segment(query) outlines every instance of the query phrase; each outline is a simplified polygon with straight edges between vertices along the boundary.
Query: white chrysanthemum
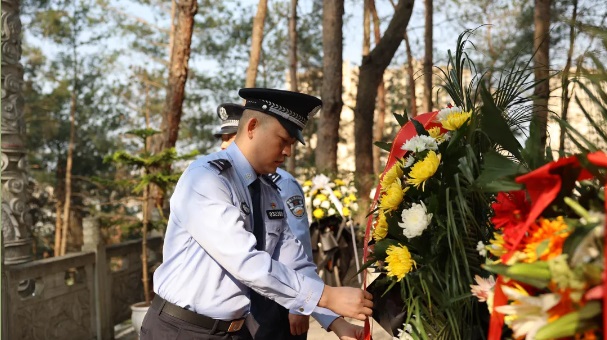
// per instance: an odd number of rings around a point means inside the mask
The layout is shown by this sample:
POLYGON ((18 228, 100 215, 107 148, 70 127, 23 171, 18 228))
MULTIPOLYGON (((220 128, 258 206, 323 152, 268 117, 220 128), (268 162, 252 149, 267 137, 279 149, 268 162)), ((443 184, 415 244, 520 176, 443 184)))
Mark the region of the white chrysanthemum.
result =
POLYGON ((452 136, 451 137, 451 132, 447 132, 445 133, 444 133, 442 137, 444 142, 448 141, 450 140, 452 136))
POLYGON ((321 203, 321 201, 317 198, 313 200, 312 203, 313 207, 318 207, 321 203))
POLYGON ((417 136, 413 137, 403 144, 401 148, 403 150, 414 152, 420 152, 426 150, 437 150, 438 146, 436 140, 430 136, 422 135, 417 136))
POLYGON ((304 193, 306 193, 310 191, 310 186, 303 186, 302 189, 304 193))
POLYGON ((398 335, 397 337, 393 337, 393 340, 413 340, 413 337, 409 334, 412 333, 412 326, 409 324, 403 324, 403 329, 398 329, 398 335))
POLYGON ((348 188, 345 186, 341 186, 340 189, 340 191, 344 194, 348 193, 348 188))
POLYGON ((415 160, 414 156, 413 155, 409 155, 406 159, 404 164, 403 167, 403 168, 407 168, 414 164, 415 160))
POLYGON ((324 188, 329 185, 330 181, 330 179, 326 176, 322 174, 316 176, 312 179, 313 187, 314 188, 318 189, 319 188, 324 188))
POLYGON ((354 211, 358 210, 359 206, 358 207, 358 203, 352 203, 350 206, 351 210, 356 210, 354 211))
POLYGON ((321 207, 325 209, 328 209, 330 206, 330 202, 327 200, 323 201, 320 204, 321 207))
POLYGON ((336 214, 336 210, 334 208, 330 208, 328 211, 328 214, 329 216, 334 215, 336 214))
POLYGON ((439 122, 445 119, 449 114, 457 112, 463 112, 463 109, 457 106, 456 106, 449 108, 445 108, 439 111, 439 112, 435 117, 435 121, 439 122))
POLYGON ((401 216, 403 221, 398 223, 401 228, 403 228, 403 235, 409 238, 413 238, 422 234, 425 229, 427 228, 431 221, 433 214, 428 214, 425 206, 423 202, 419 202, 422 204, 413 203, 412 207, 408 209, 403 209, 401 216))
POLYGON ((485 257, 487 256, 487 252, 486 245, 481 241, 479 241, 477 245, 476 249, 479 253, 480 256, 485 257))

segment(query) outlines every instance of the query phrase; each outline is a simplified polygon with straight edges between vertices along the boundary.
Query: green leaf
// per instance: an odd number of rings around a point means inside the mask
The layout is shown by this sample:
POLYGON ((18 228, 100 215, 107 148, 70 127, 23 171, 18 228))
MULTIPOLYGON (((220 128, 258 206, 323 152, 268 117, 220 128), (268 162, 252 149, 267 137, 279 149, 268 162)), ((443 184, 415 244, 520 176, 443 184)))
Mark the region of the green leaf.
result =
POLYGON ((497 107, 491 95, 484 85, 482 85, 481 92, 481 96, 483 101, 483 105, 481 108, 482 117, 481 122, 481 128, 494 142, 502 146, 507 151, 516 157, 520 161, 524 161, 520 151, 522 148, 520 144, 510 129, 502 113, 497 107))
POLYGON ((393 115, 401 127, 403 126, 409 121, 408 116, 405 111, 405 113, 403 114, 398 114, 394 112, 393 115))
POLYGON ((517 163, 493 150, 483 153, 484 165, 482 170, 476 181, 476 185, 483 188, 490 185, 496 180, 500 180, 508 182, 514 182, 512 181, 507 181, 506 177, 521 173, 522 167, 520 163, 517 163))
POLYGON ((381 260, 385 259, 387 255, 386 252, 389 247, 393 245, 398 247, 399 243, 399 242, 395 240, 386 238, 379 241, 375 244, 374 248, 373 253, 376 258, 381 260))
POLYGON ((420 123, 415 119, 411 119, 411 121, 413 124, 418 135, 430 136, 429 135, 429 134, 426 130, 421 123, 420 123))
POLYGON ((375 143, 374 141, 374 145, 385 151, 389 152, 391 151, 392 143, 389 143, 380 141, 376 141, 375 143))

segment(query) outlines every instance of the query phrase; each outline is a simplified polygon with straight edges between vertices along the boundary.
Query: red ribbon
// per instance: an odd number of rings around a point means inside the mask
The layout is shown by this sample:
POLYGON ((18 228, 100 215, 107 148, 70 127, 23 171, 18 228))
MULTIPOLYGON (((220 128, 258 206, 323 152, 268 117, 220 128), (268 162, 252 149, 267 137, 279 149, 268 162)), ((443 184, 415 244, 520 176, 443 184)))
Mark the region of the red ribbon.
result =
MULTIPOLYGON (((407 151, 401 148, 404 143, 418 134, 413 123, 409 121, 398 132, 393 142, 386 166, 380 177, 381 179, 389 169, 393 166, 396 161, 404 156, 407 151)), ((370 213, 375 210, 381 189, 381 184, 377 184, 375 194, 369 212, 364 240, 363 257, 363 263, 367 263, 367 258, 369 253, 368 244, 370 240, 370 232, 373 220, 373 214, 370 213)), ((434 112, 426 113, 417 116, 413 118, 424 126, 424 128, 428 129, 434 126, 439 126, 441 125, 433 121, 434 117, 438 114, 438 110, 434 112)), ((366 319, 364 325, 364 340, 371 340, 371 329, 369 319, 366 319)), ((367 289, 367 272, 365 271, 363 275, 363 289, 367 289)))
MULTIPOLYGON (((516 178, 516 182, 524 184, 532 202, 529 214, 525 222, 522 226, 523 231, 515 241, 510 252, 502 257, 504 264, 513 255, 531 225, 552 202, 557 196, 561 188, 562 181, 560 175, 556 174, 558 169, 568 166, 579 167, 581 166, 576 156, 571 156, 547 164, 531 172, 516 178)), ((501 277, 498 277, 495 288, 493 312, 491 316, 490 326, 488 340, 499 340, 501 336, 501 332, 503 323, 503 315, 495 311, 496 307, 507 304, 507 298, 501 290, 501 277)), ((597 152, 587 155, 589 161, 595 165, 607 168, 607 156, 602 152, 597 152)), ((579 181, 591 178, 594 176, 585 169, 582 169, 577 179, 579 181)), ((605 299, 603 301, 604 306, 603 311, 607 310, 607 303, 605 299)), ((607 289, 607 282, 604 282, 605 289, 607 289)), ((607 266, 607 255, 604 260, 607 266)), ((607 319, 603 312, 605 323, 607 319)), ((607 203, 605 208, 607 212, 607 203)))

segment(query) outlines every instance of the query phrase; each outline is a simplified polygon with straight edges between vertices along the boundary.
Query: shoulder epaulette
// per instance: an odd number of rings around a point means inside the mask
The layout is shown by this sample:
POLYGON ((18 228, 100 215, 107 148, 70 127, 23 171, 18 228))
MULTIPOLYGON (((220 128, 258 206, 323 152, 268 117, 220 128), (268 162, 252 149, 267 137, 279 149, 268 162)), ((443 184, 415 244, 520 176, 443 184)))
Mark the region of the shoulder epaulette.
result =
POLYGON ((211 166, 215 167, 219 172, 220 173, 225 170, 230 168, 232 165, 228 160, 224 159, 216 159, 208 162, 211 166))
POLYGON ((280 175, 273 173, 275 174, 271 174, 263 175, 261 176, 273 187, 278 190, 280 190, 280 189, 276 183, 280 177, 280 175), (272 176, 278 176, 278 177, 275 181, 272 176))

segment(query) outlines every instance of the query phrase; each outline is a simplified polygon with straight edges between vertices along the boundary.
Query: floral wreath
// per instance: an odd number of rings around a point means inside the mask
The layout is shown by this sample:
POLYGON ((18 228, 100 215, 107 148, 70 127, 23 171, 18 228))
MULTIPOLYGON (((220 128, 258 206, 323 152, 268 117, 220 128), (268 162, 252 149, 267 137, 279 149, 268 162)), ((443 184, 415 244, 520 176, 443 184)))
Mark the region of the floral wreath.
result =
POLYGON ((310 211, 313 220, 318 221, 325 218, 333 216, 342 217, 347 219, 351 217, 353 212, 358 211, 358 206, 356 194, 356 189, 352 183, 339 178, 333 180, 322 174, 314 177, 310 180, 305 181, 302 187, 305 196, 306 204, 310 211))

